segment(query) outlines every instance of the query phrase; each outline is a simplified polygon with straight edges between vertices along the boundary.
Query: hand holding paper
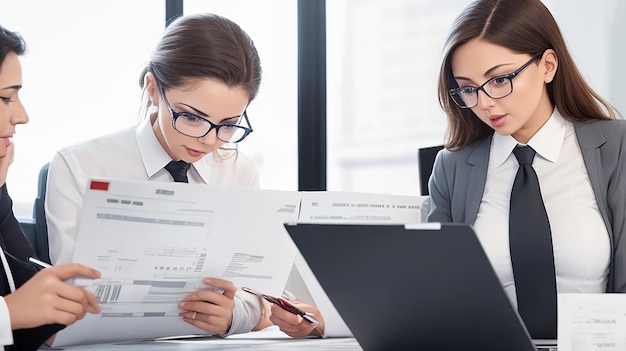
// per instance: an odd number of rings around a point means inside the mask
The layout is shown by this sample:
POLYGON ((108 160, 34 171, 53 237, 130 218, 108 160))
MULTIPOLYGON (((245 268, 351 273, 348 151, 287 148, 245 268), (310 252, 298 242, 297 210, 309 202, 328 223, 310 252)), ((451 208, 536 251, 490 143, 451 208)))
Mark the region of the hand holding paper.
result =
POLYGON ((232 323, 233 316, 234 298, 237 289, 232 282, 223 279, 215 278, 205 278, 203 282, 212 288, 198 290, 186 296, 178 305, 183 310, 178 314, 183 317, 184 321, 201 329, 211 333, 224 334, 228 332, 232 323))
POLYGON ((14 292, 4 297, 11 316, 12 329, 32 328, 40 325, 56 323, 66 325, 70 325, 83 318, 86 313, 100 313, 100 308, 94 294, 84 289, 67 284, 63 281, 78 276, 95 279, 100 277, 100 273, 93 269, 77 263, 71 263, 45 269, 39 272, 14 292))

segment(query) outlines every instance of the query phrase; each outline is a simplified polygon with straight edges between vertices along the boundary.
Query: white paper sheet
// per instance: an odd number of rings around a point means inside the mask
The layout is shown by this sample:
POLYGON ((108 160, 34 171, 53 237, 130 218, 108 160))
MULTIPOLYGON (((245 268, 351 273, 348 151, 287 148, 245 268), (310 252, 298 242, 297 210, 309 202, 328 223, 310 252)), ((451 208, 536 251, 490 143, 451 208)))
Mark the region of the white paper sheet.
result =
POLYGON ((571 293, 571 294, 558 294, 558 350, 578 351, 607 350, 626 350, 626 294, 583 294, 571 293))
POLYGON ((282 223, 297 219, 300 199, 299 193, 292 192, 216 187, 176 183, 142 182, 106 180, 96 183, 86 192, 74 260, 100 270, 103 278, 96 280, 77 279, 74 284, 84 286, 95 293, 101 303, 102 314, 92 315, 58 333, 53 346, 150 338, 172 335, 203 333, 203 331, 184 322, 178 315, 177 303, 187 294, 198 289, 207 288, 202 282, 202 277, 211 276, 232 280, 238 287, 248 285, 279 295, 285 285, 296 251, 292 242, 285 235, 282 223))
POLYGON ((328 223, 393 224, 418 223, 425 222, 429 207, 429 198, 425 196, 409 196, 371 193, 361 193, 329 191, 329 192, 302 192, 301 213, 299 217, 299 222, 306 223, 328 223))

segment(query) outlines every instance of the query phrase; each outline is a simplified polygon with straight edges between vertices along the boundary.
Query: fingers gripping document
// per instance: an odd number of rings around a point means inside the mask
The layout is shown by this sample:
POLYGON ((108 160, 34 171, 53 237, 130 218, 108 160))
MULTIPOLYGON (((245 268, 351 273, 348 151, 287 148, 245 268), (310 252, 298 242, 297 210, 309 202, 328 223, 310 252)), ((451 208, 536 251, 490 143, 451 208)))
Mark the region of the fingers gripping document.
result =
POLYGON ((58 333, 53 346, 153 338, 174 335, 203 334, 202 330, 184 322, 179 316, 177 303, 192 291, 211 288, 202 284, 202 278, 209 276, 231 280, 238 286, 251 285, 274 294, 281 294, 296 252, 294 244, 285 238, 282 223, 298 219, 300 193, 217 187, 179 183, 139 182, 115 180, 91 180, 85 194, 73 261, 94 267, 102 273, 102 278, 97 280, 76 279, 75 284, 86 288, 95 293, 102 307, 102 314, 92 315, 58 333))

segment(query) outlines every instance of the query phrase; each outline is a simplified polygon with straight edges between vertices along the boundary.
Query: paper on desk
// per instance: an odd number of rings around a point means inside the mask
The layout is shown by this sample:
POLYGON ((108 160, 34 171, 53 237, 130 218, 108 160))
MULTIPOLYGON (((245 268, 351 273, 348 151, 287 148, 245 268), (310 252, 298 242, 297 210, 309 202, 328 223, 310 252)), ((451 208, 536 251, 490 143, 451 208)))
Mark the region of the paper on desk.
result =
POLYGON ((302 192, 301 211, 298 222, 307 223, 386 224, 400 224, 425 222, 429 209, 429 198, 425 196, 411 196, 369 193, 360 193, 332 191, 328 192, 302 192))
POLYGON ((582 350, 586 351, 595 350, 626 350, 626 294, 601 294, 571 293, 558 295, 558 349, 572 351, 582 350))
MULTIPOLYGON (((409 196, 367 193, 337 192, 302 192, 300 223, 333 223, 356 224, 400 224, 425 222, 428 212, 429 198, 425 196, 409 196)), ((325 323, 325 337, 348 337, 353 335, 333 304, 326 294, 312 271, 300 253, 298 252, 295 259, 294 265, 299 274, 300 278, 308 292, 312 301, 305 301, 315 305, 322 311, 325 323)), ((298 287, 290 287, 297 296, 303 294, 298 287)), ((291 278, 287 284, 294 284, 291 278)))
POLYGON ((204 332, 184 322, 178 315, 177 303, 190 292, 207 287, 201 282, 204 276, 222 277, 232 281, 238 286, 247 285, 278 295, 284 286, 296 252, 293 242, 286 240, 283 223, 297 219, 300 197, 299 193, 293 192, 216 187, 192 184, 103 180, 90 182, 90 187, 85 194, 74 260, 100 270, 103 278, 96 280, 77 279, 74 284, 84 286, 95 293, 102 307, 102 314, 91 315, 57 334, 53 346, 152 338, 173 335, 200 334, 204 332))

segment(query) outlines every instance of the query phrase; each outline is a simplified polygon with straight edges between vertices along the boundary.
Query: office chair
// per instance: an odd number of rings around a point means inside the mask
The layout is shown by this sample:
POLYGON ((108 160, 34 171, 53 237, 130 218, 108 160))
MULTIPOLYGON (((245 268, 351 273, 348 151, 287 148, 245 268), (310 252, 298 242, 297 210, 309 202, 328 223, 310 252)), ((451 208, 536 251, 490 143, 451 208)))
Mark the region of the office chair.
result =
POLYGON ((36 246, 36 224, 34 218, 21 217, 17 217, 20 226, 22 231, 33 248, 37 247, 36 246))
POLYGON ((33 209, 33 216, 35 220, 37 241, 37 245, 36 252, 39 258, 50 263, 47 225, 46 220, 44 204, 46 194, 49 163, 45 163, 41 168, 38 179, 38 190, 37 197, 34 202, 33 209))
POLYGON ((38 181, 38 193, 33 205, 33 218, 18 218, 18 221, 23 232, 33 248, 38 258, 46 262, 50 263, 47 227, 45 216, 44 203, 45 199, 49 164, 47 162, 40 170, 38 181))
POLYGON ((443 144, 437 146, 427 147, 418 149, 418 172, 420 184, 420 195, 429 195, 428 188, 428 183, 430 176, 432 172, 434 162, 437 154, 440 150, 444 148, 443 144))

